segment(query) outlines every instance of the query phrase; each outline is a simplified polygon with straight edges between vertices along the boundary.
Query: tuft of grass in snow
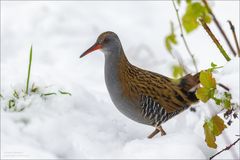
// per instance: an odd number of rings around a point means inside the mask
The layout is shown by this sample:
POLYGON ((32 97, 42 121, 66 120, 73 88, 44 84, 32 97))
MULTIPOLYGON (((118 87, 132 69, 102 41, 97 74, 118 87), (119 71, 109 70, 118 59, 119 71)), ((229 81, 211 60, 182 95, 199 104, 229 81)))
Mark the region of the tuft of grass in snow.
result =
POLYGON ((38 96, 45 100, 46 100, 48 96, 57 95, 67 95, 71 96, 71 93, 69 92, 58 90, 58 92, 49 91, 45 91, 47 87, 40 87, 35 85, 35 83, 32 83, 32 85, 30 89, 29 88, 31 72, 32 60, 32 52, 33 50, 31 45, 29 56, 29 61, 27 73, 26 89, 25 90, 23 89, 18 90, 16 89, 13 90, 12 95, 8 96, 8 98, 6 98, 1 94, 0 93, 0 97, 3 101, 3 105, 4 104, 2 108, 4 111, 19 112, 23 111, 26 108, 30 106, 31 106, 31 100, 32 100, 34 96, 38 96))

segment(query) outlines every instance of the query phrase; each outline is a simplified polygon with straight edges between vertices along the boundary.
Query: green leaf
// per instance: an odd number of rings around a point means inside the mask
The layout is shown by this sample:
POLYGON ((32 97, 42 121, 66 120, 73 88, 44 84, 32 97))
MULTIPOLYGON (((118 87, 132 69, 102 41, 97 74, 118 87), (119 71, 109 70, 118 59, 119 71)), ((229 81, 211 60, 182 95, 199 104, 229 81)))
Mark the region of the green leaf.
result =
POLYGON ((222 103, 222 99, 217 98, 213 96, 212 98, 218 106, 219 105, 222 103))
POLYGON ((177 44, 176 35, 173 33, 169 35, 165 38, 165 45, 168 51, 171 53, 172 49, 172 44, 177 44))
POLYGON ((166 37, 165 40, 165 45, 166 49, 170 52, 172 51, 172 47, 168 37, 166 37))
POLYGON ((191 3, 192 0, 186 0, 187 3, 191 3))
POLYGON ((175 65, 173 67, 173 77, 176 79, 182 77, 184 73, 184 70, 181 66, 175 65))
POLYGON ((217 66, 215 63, 211 62, 211 66, 212 68, 216 68, 217 66))
POLYGON ((211 17, 208 12, 206 8, 202 4, 198 2, 193 2, 195 3, 188 3, 186 11, 182 18, 182 20, 183 26, 187 33, 189 33, 198 28, 199 24, 197 20, 200 17, 202 17, 206 23, 210 23, 211 21, 211 17))
POLYGON ((209 123, 207 122, 205 122, 203 126, 205 135, 205 141, 209 147, 213 148, 217 148, 217 144, 215 143, 216 139, 214 135, 213 135, 209 126, 209 123))
POLYGON ((171 24, 171 33, 165 37, 165 45, 168 51, 171 53, 172 49, 172 45, 175 44, 177 44, 176 36, 174 32, 174 27, 173 22, 169 23, 171 24))
POLYGON ((231 109, 231 101, 232 97, 230 93, 226 92, 224 92, 223 103, 223 107, 226 109, 231 109))
POLYGON ((227 127, 224 123, 223 119, 221 118, 217 115, 215 115, 215 116, 211 118, 210 123, 212 123, 213 129, 212 127, 212 132, 215 136, 219 136, 226 127, 227 129, 227 127))
POLYGON ((200 100, 205 103, 206 102, 211 98, 211 93, 210 95, 209 89, 205 88, 201 88, 201 87, 197 89, 196 93, 196 97, 200 100))
POLYGON ((217 144, 215 143, 216 139, 215 137, 220 135, 225 128, 227 128, 227 127, 224 123, 223 119, 218 116, 219 115, 216 115, 212 117, 210 121, 204 123, 203 127, 204 129, 205 137, 205 141, 209 147, 213 148, 217 148, 217 144))
MULTIPOLYGON (((204 102, 207 102, 210 98, 214 98, 214 95, 216 87, 216 82, 215 78, 212 77, 212 73, 208 70, 206 71, 201 71, 200 76, 200 82, 203 87, 198 88, 196 92, 196 94, 197 98, 204 102)), ((217 103, 216 100, 215 102, 217 103)))
POLYGON ((211 63, 211 68, 207 69, 211 72, 212 72, 217 69, 222 68, 223 68, 223 66, 219 66, 218 68, 217 64, 216 64, 212 62, 211 63))
POLYGON ((215 89, 216 87, 216 82, 215 78, 212 77, 212 73, 209 71, 201 71, 200 76, 200 81, 203 86, 204 87, 210 89, 215 89))
POLYGON ((229 109, 231 108, 231 104, 230 100, 225 100, 223 101, 224 103, 224 108, 229 109))

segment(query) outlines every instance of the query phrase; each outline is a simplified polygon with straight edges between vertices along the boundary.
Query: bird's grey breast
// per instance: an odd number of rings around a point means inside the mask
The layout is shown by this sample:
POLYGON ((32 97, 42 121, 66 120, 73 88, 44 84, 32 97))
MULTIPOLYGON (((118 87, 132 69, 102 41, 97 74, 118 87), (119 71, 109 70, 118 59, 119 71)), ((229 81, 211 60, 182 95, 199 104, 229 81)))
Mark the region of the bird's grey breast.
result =
POLYGON ((142 115, 141 111, 141 107, 140 105, 135 103, 130 100, 123 94, 123 90, 120 82, 118 69, 118 59, 120 58, 114 57, 111 56, 115 56, 117 55, 108 54, 110 55, 105 55, 105 71, 104 69, 105 75, 105 79, 106 85, 112 101, 119 111, 129 118, 140 123, 148 124, 149 123, 142 115))

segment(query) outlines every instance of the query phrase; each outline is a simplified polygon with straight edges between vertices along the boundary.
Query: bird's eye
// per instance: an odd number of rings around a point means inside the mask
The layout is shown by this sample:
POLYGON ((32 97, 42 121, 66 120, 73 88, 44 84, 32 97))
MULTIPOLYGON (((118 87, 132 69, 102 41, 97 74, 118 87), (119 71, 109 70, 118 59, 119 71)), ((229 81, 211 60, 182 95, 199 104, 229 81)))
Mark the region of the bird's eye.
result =
POLYGON ((111 40, 109 38, 105 38, 104 41, 104 43, 107 43, 111 40))

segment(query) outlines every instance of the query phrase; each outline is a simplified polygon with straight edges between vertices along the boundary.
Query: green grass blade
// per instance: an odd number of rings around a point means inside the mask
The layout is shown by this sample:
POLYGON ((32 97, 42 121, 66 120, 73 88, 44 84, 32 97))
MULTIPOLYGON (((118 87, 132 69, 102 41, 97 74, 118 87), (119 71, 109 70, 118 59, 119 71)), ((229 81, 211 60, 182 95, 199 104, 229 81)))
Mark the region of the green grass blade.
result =
POLYGON ((26 89, 25 93, 28 94, 29 87, 30 75, 31 70, 32 58, 32 47, 31 45, 30 52, 29 60, 28 69, 28 73, 26 85, 26 89))
POLYGON ((41 94, 41 97, 54 95, 58 95, 54 92, 49 92, 51 93, 47 93, 41 94))
POLYGON ((59 90, 59 94, 60 93, 64 95, 68 95, 71 96, 72 94, 68 92, 59 90))

